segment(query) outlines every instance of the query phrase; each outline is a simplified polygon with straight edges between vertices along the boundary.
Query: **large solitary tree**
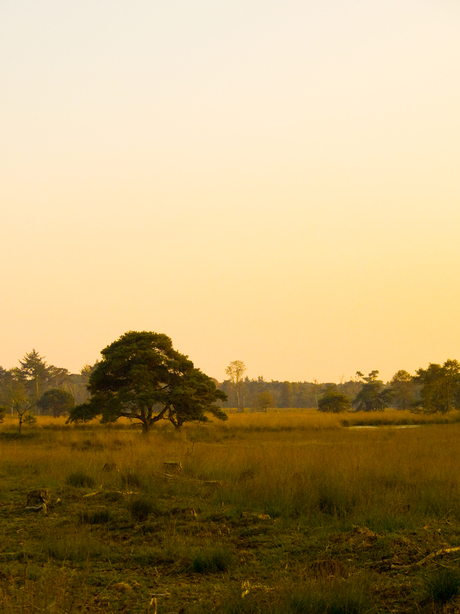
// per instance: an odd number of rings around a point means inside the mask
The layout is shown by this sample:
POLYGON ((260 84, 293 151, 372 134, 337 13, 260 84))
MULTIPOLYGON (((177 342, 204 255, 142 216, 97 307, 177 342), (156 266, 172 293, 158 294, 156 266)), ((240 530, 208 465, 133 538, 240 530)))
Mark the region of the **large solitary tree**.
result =
POLYGON ((75 407, 70 413, 69 421, 74 422, 90 420, 97 416, 101 416, 101 421, 106 423, 114 421, 120 417, 126 417, 140 423, 144 433, 148 433, 153 424, 162 419, 168 419, 176 426, 181 426, 185 421, 205 420, 205 412, 210 412, 219 418, 224 418, 215 402, 227 397, 215 387, 213 380, 194 367, 193 362, 173 348, 171 339, 166 335, 153 332, 141 332, 129 331, 102 351, 102 360, 96 364, 89 377, 88 389, 91 394, 89 401, 75 407))

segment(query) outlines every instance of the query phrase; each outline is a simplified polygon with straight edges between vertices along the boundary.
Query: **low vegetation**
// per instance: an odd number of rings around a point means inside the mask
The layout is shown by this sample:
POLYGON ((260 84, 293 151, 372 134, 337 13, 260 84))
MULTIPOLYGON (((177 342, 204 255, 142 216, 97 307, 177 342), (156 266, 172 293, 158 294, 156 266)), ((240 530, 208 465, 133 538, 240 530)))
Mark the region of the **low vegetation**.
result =
POLYGON ((460 606, 458 564, 460 553, 460 465, 458 412, 441 415, 417 415, 402 411, 323 414, 314 410, 274 412, 261 413, 229 413, 229 420, 200 426, 185 425, 180 432, 167 422, 157 424, 147 437, 123 418, 114 425, 66 425, 63 418, 40 417, 18 437, 16 420, 7 415, 0 431, 0 512, 4 538, 0 544, 0 600, 4 614, 69 613, 172 613, 284 613, 455 612, 460 606), (25 510, 29 491, 48 490, 47 513, 25 510))

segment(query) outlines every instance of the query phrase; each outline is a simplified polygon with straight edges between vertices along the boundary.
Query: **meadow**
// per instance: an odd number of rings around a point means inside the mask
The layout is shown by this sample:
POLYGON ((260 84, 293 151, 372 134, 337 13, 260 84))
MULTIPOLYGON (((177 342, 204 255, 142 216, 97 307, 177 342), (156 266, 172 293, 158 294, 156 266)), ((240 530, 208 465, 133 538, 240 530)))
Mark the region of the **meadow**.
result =
POLYGON ((398 612, 457 612, 460 608, 460 425, 458 411, 442 419, 393 410, 371 415, 358 414, 332 415, 310 410, 284 410, 265 413, 230 413, 227 422, 184 426, 179 433, 165 422, 146 437, 126 420, 109 427, 94 423, 72 427, 62 418, 41 417, 17 436, 17 420, 9 415, 0 428, 0 513, 3 538, 0 543, 0 607, 5 614, 124 612, 154 614, 190 613, 267 614, 398 612), (47 488, 49 496, 46 513, 25 510, 29 491, 47 488), (181 463, 182 471, 164 463, 181 463))

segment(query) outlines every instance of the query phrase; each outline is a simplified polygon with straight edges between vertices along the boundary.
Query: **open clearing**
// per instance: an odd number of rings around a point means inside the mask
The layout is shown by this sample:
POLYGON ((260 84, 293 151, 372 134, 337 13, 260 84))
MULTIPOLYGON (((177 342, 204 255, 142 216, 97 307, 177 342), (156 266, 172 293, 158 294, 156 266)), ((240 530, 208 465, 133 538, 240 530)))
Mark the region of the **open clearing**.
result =
POLYGON ((455 612, 460 610, 458 563, 460 556, 460 456, 458 415, 449 416, 450 423, 437 424, 429 417, 419 429, 350 429, 343 425, 412 424, 418 417, 400 412, 386 412, 372 417, 355 414, 334 416, 295 410, 262 414, 230 414, 227 423, 185 427, 177 434, 166 423, 146 437, 126 422, 110 428, 95 424, 77 428, 66 426, 63 419, 42 418, 19 438, 14 433, 16 422, 10 417, 2 427, 0 443, 0 510, 2 534, 0 545, 0 608, 5 614, 127 612, 152 614, 218 612, 228 613, 381 612, 455 612), (26 510, 28 492, 48 489, 47 513, 26 510), (181 463, 182 470, 166 463, 181 463))

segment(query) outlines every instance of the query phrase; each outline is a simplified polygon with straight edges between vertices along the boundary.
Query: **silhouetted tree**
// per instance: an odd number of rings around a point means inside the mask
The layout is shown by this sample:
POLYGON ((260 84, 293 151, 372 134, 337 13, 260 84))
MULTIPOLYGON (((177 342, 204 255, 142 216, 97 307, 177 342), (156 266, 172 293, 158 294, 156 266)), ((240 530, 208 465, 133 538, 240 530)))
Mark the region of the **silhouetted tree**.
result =
POLYGON ((406 370, 399 370, 393 377, 390 383, 390 389, 392 392, 392 401, 394 406, 404 410, 410 408, 415 403, 417 392, 417 385, 413 377, 406 370))
POLYGON ((441 366, 440 364, 430 363, 427 369, 419 369, 415 378, 422 386, 420 394, 424 411, 431 413, 448 413, 451 409, 460 407, 460 363, 456 360, 449 359, 441 366))
POLYGON ((37 403, 37 405, 44 413, 51 414, 56 418, 64 413, 69 412, 75 407, 75 400, 72 394, 62 389, 53 388, 46 391, 42 396, 37 403))
POLYGON ((353 401, 353 404, 358 411, 383 411, 388 405, 392 397, 392 393, 391 389, 385 387, 383 381, 377 379, 379 372, 378 370, 373 370, 366 377, 358 370, 357 375, 363 383, 361 389, 353 401))
POLYGON ((324 412, 339 413, 350 410, 351 406, 351 402, 348 396, 347 396, 340 391, 336 385, 329 385, 323 395, 318 399, 318 411, 324 412))
MULTIPOLYGON (((139 332, 129 331, 102 351, 102 359, 90 374, 88 387, 92 398, 70 411, 69 422, 86 421, 100 415, 102 423, 112 422, 123 416, 140 423, 144 433, 148 433, 154 423, 162 419, 169 419, 177 423, 189 420, 196 420, 197 412, 212 411, 210 400, 213 386, 215 400, 226 397, 215 386, 212 380, 200 372, 187 357, 173 349, 172 342, 167 335, 150 332, 139 332)), ((216 408, 214 415, 220 417, 216 408)))

